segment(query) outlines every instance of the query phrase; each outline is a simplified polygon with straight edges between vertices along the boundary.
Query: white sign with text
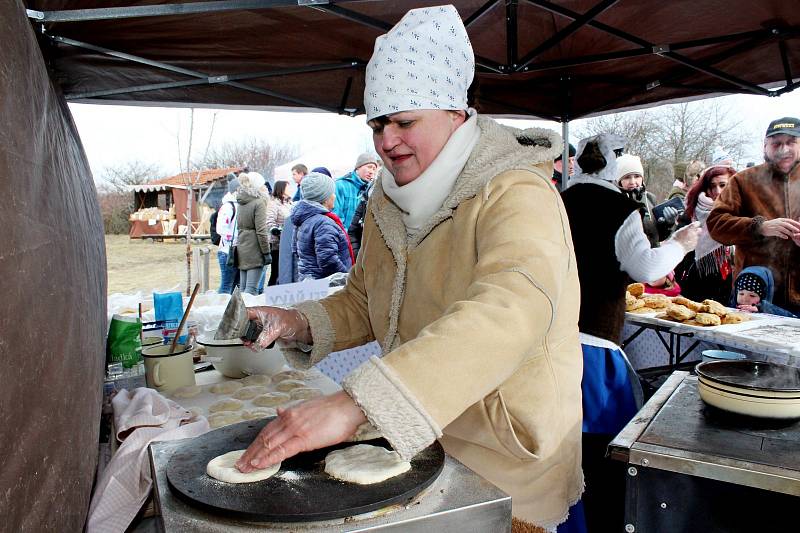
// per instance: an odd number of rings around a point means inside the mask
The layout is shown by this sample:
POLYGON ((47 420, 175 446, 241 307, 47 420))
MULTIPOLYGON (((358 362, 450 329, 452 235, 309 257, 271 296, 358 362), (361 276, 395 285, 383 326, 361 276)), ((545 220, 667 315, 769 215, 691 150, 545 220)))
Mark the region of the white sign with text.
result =
POLYGON ((266 306, 287 307, 300 302, 304 301, 321 299, 327 296, 329 292, 328 280, 323 279, 319 280, 308 280, 302 282, 265 287, 263 295, 266 306))

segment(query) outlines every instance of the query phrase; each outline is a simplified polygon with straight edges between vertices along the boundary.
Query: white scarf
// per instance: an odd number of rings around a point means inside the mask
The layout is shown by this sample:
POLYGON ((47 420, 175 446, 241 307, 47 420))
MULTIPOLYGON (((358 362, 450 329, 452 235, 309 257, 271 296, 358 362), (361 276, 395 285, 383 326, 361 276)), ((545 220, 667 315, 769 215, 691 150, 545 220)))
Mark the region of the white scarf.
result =
POLYGON ((452 133, 448 141, 435 159, 423 173, 411 182, 402 186, 397 185, 393 176, 385 167, 382 172, 381 181, 384 192, 402 211, 402 218, 409 236, 419 230, 441 207, 453 188, 480 136, 480 129, 477 125, 477 112, 473 109, 469 109, 469 118, 452 133))

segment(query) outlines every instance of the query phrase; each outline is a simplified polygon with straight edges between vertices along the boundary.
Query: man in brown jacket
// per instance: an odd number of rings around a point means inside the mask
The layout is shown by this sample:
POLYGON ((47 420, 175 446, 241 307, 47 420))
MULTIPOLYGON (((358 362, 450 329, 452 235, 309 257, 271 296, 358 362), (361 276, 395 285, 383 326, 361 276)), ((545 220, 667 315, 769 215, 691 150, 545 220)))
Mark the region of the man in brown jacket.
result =
POLYGON ((800 164, 800 119, 786 117, 771 121, 766 133, 764 145, 765 163, 742 171, 733 176, 717 200, 707 220, 707 226, 712 238, 724 245, 736 245, 734 278, 744 267, 762 265, 771 269, 775 279, 774 304, 796 313, 800 310, 800 164))

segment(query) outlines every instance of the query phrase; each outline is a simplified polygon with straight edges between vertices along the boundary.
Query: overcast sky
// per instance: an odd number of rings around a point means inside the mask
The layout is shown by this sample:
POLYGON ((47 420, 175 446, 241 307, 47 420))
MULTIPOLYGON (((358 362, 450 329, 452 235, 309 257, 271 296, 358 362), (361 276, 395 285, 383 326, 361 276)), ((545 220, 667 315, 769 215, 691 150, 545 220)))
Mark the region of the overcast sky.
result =
MULTIPOLYGON (((363 116, 353 118, 326 113, 197 109, 194 113, 193 156, 201 156, 210 139, 212 145, 252 138, 262 139, 273 143, 293 146, 308 166, 327 166, 333 169, 348 168, 360 153, 372 147, 371 136, 363 116), (211 134, 212 120, 215 125, 211 134)), ((70 104, 96 181, 100 179, 104 168, 126 161, 138 160, 159 165, 166 176, 178 173, 185 164, 191 113, 189 109, 152 107, 70 104)), ((727 96, 717 99, 732 113, 736 114, 755 135, 751 159, 760 161, 760 138, 771 120, 779 117, 800 115, 800 91, 795 91, 778 98, 742 95, 727 96)), ((561 124, 544 121, 504 121, 519 127, 540 125, 561 131, 561 124)), ((581 120, 570 125, 573 131, 580 128, 581 120)))

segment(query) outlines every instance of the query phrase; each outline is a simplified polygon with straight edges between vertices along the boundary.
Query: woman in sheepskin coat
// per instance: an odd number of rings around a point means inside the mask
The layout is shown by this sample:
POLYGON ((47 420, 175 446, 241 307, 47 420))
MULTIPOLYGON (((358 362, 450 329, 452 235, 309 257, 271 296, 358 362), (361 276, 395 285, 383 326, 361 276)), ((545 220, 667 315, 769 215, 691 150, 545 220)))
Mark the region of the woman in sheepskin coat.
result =
POLYGON ((570 516, 570 524, 583 518, 577 503, 584 487, 581 466, 581 390, 582 358, 578 332, 579 284, 569 225, 561 199, 551 182, 553 159, 561 152, 561 138, 546 130, 517 131, 480 116, 466 105, 466 90, 475 69, 472 51, 460 17, 452 5, 410 11, 389 34, 379 38, 367 69, 365 104, 376 150, 385 164, 369 202, 360 252, 344 289, 320 301, 303 302, 291 309, 252 307, 249 316, 265 325, 257 344, 264 346, 276 339, 312 345, 310 353, 292 349, 285 352, 293 365, 307 368, 333 352, 377 340, 383 350, 345 378, 342 391, 283 410, 261 432, 236 465, 243 473, 269 466, 301 452, 345 441, 365 422, 371 423, 406 461, 438 439, 448 453, 512 496, 514 529, 533 531, 553 530, 570 516), (413 62, 418 80, 405 86, 406 65, 413 62))

